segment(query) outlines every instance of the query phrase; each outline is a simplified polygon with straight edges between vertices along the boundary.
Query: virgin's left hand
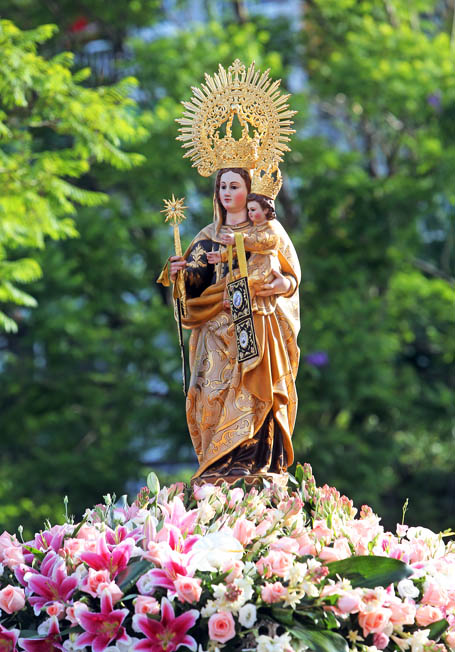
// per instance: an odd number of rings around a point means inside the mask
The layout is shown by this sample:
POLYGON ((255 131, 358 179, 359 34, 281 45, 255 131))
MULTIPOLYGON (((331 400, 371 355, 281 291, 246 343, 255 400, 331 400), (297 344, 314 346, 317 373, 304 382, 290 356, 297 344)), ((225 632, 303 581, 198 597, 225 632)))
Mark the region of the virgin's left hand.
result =
POLYGON ((261 288, 261 289, 256 292, 256 296, 270 296, 275 295, 284 294, 289 291, 291 285, 291 281, 277 270, 271 270, 274 277, 270 283, 264 283, 261 288))

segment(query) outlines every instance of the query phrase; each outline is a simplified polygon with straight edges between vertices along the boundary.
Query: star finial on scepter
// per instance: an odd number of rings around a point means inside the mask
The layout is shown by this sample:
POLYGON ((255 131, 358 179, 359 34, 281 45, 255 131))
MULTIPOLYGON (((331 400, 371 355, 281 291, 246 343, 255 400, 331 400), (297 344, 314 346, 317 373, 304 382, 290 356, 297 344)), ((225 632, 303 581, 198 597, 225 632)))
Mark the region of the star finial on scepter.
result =
POLYGON ((168 200, 164 199, 165 208, 159 212, 161 212, 166 214, 165 222, 170 221, 173 226, 180 224, 185 218, 184 209, 188 208, 183 205, 184 198, 176 199, 172 193, 172 198, 168 200))

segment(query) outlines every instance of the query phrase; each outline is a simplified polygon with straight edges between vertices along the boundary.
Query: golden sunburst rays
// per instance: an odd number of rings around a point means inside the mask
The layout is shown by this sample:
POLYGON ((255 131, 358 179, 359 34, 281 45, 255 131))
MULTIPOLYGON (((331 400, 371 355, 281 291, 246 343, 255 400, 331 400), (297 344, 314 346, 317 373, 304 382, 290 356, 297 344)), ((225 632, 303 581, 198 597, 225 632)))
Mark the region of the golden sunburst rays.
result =
POLYGON ((172 193, 172 198, 167 200, 168 199, 163 199, 165 206, 165 208, 159 212, 161 212, 166 214, 165 222, 170 222, 174 225, 180 224, 185 218, 184 209, 188 208, 183 205, 184 197, 179 199, 174 198, 176 197, 172 193))
POLYGON ((238 167, 252 168, 259 164, 266 168, 282 161, 283 155, 289 148, 290 135, 294 133, 292 117, 298 112, 290 109, 288 104, 289 94, 284 94, 280 88, 281 80, 273 81, 269 76, 269 68, 263 72, 256 70, 254 61, 247 68, 237 58, 227 70, 220 64, 218 71, 211 76, 205 73, 205 82, 199 87, 192 87, 193 94, 190 101, 182 102, 185 109, 183 117, 176 120, 180 125, 178 139, 186 150, 183 158, 190 158, 202 176, 208 176, 217 170, 221 162, 221 167, 229 167, 231 162, 236 162, 238 167), (239 141, 226 137, 220 138, 219 129, 232 118, 233 112, 243 115, 255 134, 247 135, 239 141), (231 156, 233 161, 225 160, 220 162, 220 154, 226 158, 231 156), (244 165, 237 164, 244 160, 244 165))

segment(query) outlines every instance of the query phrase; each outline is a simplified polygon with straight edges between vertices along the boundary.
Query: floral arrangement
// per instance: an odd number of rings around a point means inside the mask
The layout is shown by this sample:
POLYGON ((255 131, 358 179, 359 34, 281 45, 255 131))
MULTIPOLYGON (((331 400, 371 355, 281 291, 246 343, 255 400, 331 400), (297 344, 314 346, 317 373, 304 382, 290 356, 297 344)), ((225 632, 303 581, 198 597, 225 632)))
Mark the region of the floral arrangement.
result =
POLYGON ((358 514, 351 501, 331 487, 317 488, 309 465, 299 466, 287 489, 265 483, 264 489, 206 485, 191 488, 179 483, 161 489, 153 473, 132 505, 105 497, 105 504, 86 511, 82 522, 50 526, 25 543, 5 531, 0 537, 0 652, 46 652, 86 650, 96 652, 250 651, 267 652, 333 652, 395 650, 418 652, 455 650, 455 543, 424 528, 398 525, 396 533, 385 532, 378 517, 365 505, 358 514))

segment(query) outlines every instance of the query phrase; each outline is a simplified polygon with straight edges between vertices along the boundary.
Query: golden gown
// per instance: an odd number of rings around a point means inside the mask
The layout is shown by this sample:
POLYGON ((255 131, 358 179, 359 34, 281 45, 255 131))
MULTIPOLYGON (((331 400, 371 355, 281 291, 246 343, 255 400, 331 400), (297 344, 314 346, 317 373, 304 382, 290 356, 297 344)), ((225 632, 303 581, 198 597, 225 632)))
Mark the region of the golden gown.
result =
MULTIPOLYGON (((291 281, 291 289, 285 294, 269 297, 256 297, 254 287, 250 287, 259 357, 246 362, 238 364, 234 329, 230 313, 225 310, 223 305, 226 283, 227 264, 217 263, 217 270, 207 262, 206 252, 219 247, 218 231, 215 222, 204 228, 194 239, 184 255, 187 261, 185 280, 187 292, 187 317, 182 320, 185 328, 191 329, 189 358, 191 373, 186 409, 189 431, 200 465, 194 477, 204 474, 228 475, 246 468, 250 473, 269 472, 282 473, 293 461, 292 435, 295 423, 297 400, 295 384, 299 359, 297 336, 300 327, 298 289, 300 278, 300 266, 293 244, 282 225, 276 219, 269 222, 267 227, 278 236, 278 260, 282 271, 291 281)), ((246 232, 252 227, 248 221, 229 230, 246 232)))

